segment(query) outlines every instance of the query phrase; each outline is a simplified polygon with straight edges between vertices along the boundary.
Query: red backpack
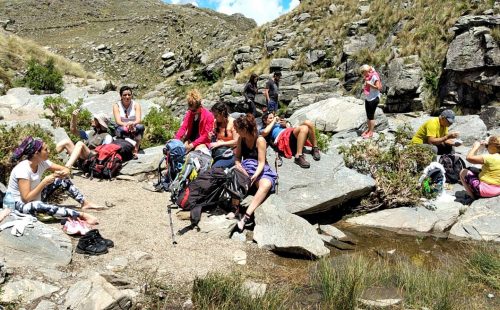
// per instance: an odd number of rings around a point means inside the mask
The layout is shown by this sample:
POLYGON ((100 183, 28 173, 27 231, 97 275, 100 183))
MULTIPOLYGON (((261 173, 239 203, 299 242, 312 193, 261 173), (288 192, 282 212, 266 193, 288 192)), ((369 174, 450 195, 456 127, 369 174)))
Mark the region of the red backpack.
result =
POLYGON ((118 144, 109 144, 101 145, 95 148, 94 152, 92 152, 88 159, 85 160, 82 165, 81 168, 84 172, 90 175, 90 178, 97 177, 101 179, 111 179, 117 176, 120 171, 122 167, 122 158, 119 152, 121 148, 118 144))

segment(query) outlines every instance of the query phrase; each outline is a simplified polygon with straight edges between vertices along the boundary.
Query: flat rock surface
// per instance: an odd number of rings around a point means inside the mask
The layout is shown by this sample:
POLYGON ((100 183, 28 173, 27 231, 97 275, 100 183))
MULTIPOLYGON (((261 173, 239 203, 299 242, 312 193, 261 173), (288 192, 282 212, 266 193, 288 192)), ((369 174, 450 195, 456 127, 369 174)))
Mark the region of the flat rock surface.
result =
POLYGON ((23 279, 18 281, 8 282, 2 286, 2 293, 0 296, 0 301, 7 303, 13 302, 21 300, 25 303, 28 303, 40 297, 49 296, 60 289, 58 287, 41 282, 28 279, 23 279))

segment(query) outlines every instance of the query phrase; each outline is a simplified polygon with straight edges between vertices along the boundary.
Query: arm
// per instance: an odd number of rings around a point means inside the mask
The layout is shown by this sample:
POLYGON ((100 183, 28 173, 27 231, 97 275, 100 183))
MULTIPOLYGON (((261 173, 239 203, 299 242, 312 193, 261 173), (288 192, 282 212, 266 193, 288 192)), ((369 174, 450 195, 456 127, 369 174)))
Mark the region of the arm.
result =
POLYGON ((80 109, 75 109, 72 114, 70 124, 70 131, 73 135, 78 136, 80 136, 80 134, 77 127, 77 117, 80 111, 80 109))
POLYGON ((436 145, 440 145, 444 143, 452 145, 454 144, 454 139, 458 137, 458 133, 456 132, 452 132, 440 138, 428 136, 428 143, 431 144, 436 145))
POLYGON ((55 177, 54 175, 49 175, 42 180, 33 190, 30 190, 30 180, 28 179, 18 179, 18 184, 21 197, 23 203, 27 203, 33 201, 37 195, 41 193, 42 191, 46 186, 54 181, 55 177))
POLYGON ((70 168, 53 163, 51 163, 51 164, 47 170, 48 170, 55 173, 53 174, 57 177, 59 177, 64 178, 69 176, 71 171, 70 172, 70 168))
POLYGON ((135 102, 135 111, 136 119, 134 123, 133 121, 133 125, 139 124, 141 123, 142 111, 141 105, 139 103, 135 102))
POLYGON ((243 142, 240 137, 239 136, 236 144, 236 148, 234 149, 235 163, 235 167, 248 176, 248 174, 241 164, 241 143, 243 143, 243 142))
MULTIPOLYGON (((223 146, 235 147, 237 143, 239 136, 234 126, 235 125, 233 125, 231 130, 233 138, 232 140, 226 141, 219 140, 216 142, 212 144, 212 148, 216 147, 223 146)), ((230 123, 227 125, 232 124, 233 124, 234 121, 231 117, 229 120, 230 123)))
POLYGON ((382 90, 382 86, 380 80, 377 79, 375 82, 376 83, 371 83, 367 81, 366 80, 366 84, 370 86, 372 88, 374 88, 380 91, 382 90))
POLYGON ((125 123, 121 121, 121 119, 118 105, 116 104, 114 104, 113 107, 113 113, 115 121, 118 126, 122 126, 126 125, 125 123))
POLYGON ((250 83, 247 83, 244 88, 243 93, 245 100, 245 102, 249 101, 249 99, 247 93, 250 86, 250 83))
POLYGON ((272 129, 274 125, 279 119, 277 116, 273 118, 272 122, 267 125, 262 131, 261 129, 261 136, 266 137, 270 134, 272 129))
POLYGON ((269 102, 270 101, 269 92, 269 88, 268 83, 266 83, 265 88, 263 91, 263 93, 266 99, 266 102, 269 102))
POLYGON ((483 144, 477 141, 473 144, 473 146, 467 155, 466 160, 471 163, 474 164, 484 164, 484 157, 481 155, 476 155, 477 152, 482 145, 483 144))
POLYGON ((189 118, 191 114, 191 111, 187 111, 187 112, 182 122, 181 126, 177 132, 175 136, 175 139, 182 140, 184 140, 184 136, 187 130, 189 122, 189 118))
POLYGON ((258 155, 258 165, 256 169, 255 173, 251 178, 252 184, 258 176, 262 173, 266 162, 266 149, 267 145, 265 139, 262 137, 258 137, 257 140, 256 147, 257 145, 258 155))

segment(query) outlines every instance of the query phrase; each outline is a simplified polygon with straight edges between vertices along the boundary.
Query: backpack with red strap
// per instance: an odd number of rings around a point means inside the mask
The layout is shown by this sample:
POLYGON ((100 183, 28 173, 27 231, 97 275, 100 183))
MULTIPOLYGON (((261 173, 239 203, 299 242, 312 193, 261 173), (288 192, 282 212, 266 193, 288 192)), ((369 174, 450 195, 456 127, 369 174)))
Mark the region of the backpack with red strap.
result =
POLYGON ((111 144, 100 145, 90 154, 89 158, 82 163, 81 168, 85 173, 89 174, 91 179, 95 177, 102 179, 111 179, 117 176, 121 169, 123 160, 119 152, 121 149, 120 145, 115 144, 111 143, 111 144))

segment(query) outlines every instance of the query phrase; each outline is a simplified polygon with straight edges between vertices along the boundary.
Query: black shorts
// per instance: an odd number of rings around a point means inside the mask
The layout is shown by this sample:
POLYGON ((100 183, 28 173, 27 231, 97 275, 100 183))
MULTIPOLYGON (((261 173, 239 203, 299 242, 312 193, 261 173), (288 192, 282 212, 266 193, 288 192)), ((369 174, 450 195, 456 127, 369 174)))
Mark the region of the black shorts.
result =
POLYGON ((374 120, 374 115, 380 99, 378 97, 371 101, 369 101, 365 100, 365 109, 368 121, 369 120, 374 120))
POLYGON ((290 135, 289 141, 289 145, 293 155, 295 156, 297 152, 297 139, 293 133, 293 131, 290 135))

